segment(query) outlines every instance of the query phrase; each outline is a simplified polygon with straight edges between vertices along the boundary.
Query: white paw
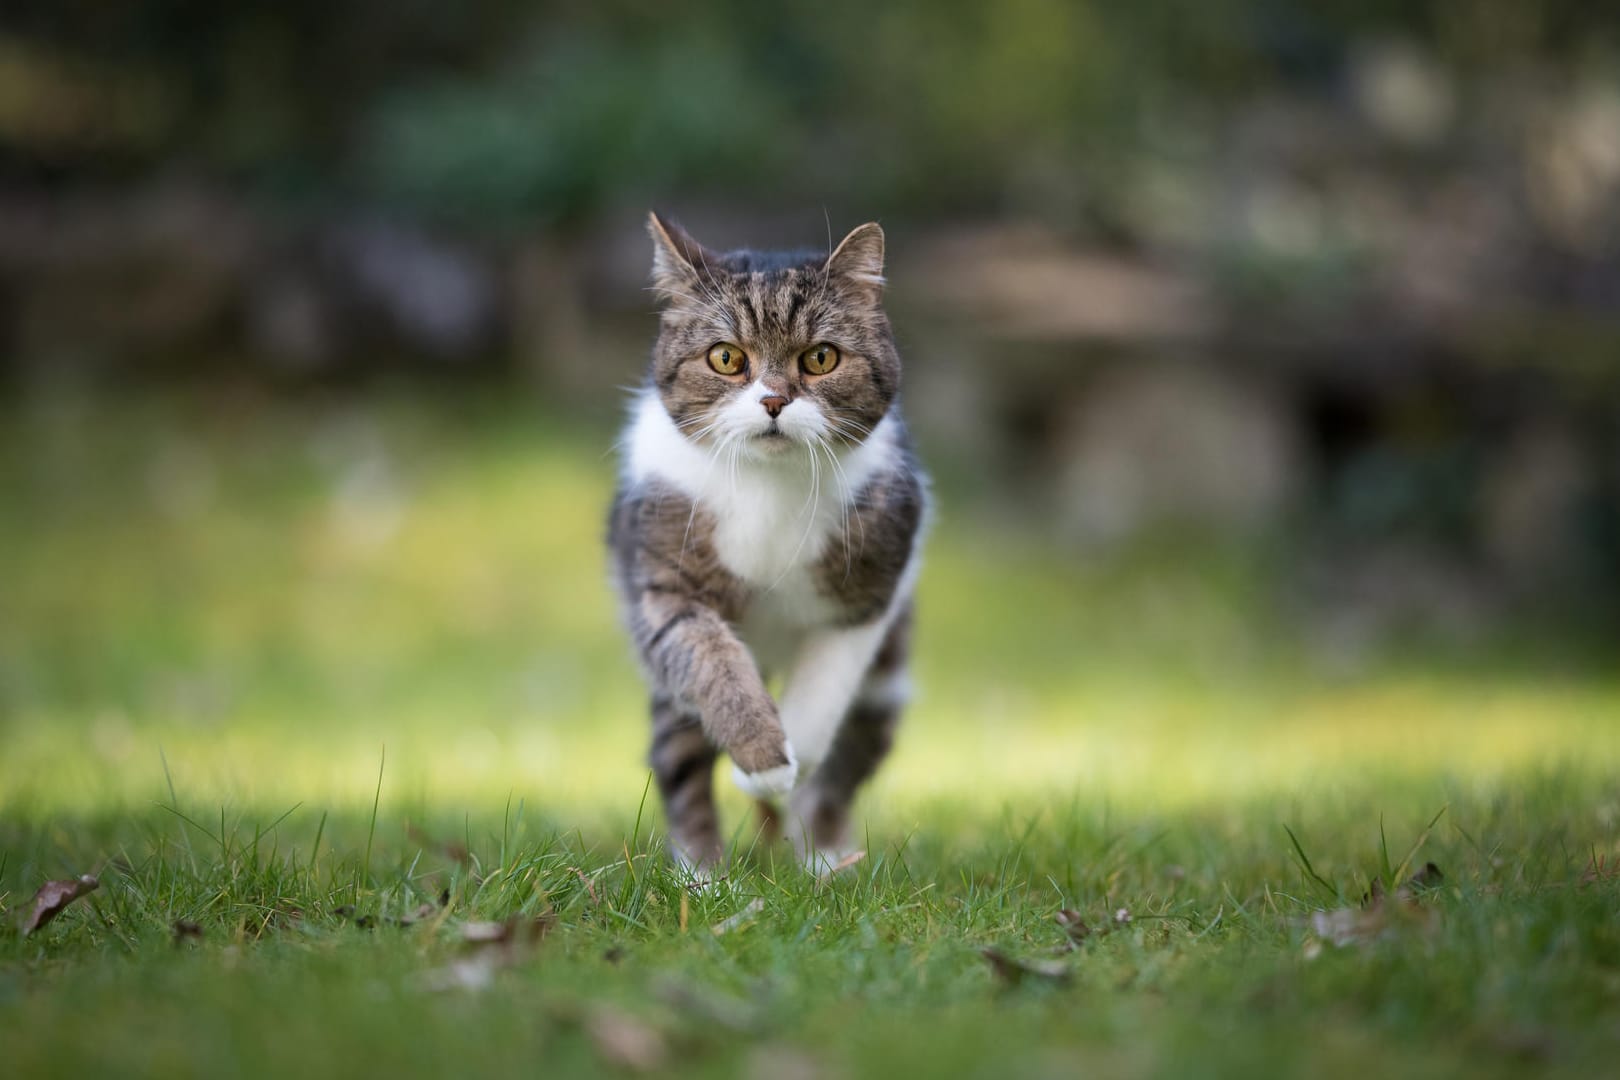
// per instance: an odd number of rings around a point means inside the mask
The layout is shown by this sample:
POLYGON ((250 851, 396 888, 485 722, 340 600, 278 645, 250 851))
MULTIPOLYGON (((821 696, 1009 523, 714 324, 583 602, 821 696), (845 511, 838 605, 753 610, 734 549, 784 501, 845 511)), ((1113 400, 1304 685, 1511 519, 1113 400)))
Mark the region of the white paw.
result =
POLYGON ((791 744, 786 744, 787 761, 784 765, 754 773, 745 773, 733 762, 732 769, 733 781, 743 792, 757 799, 771 799, 787 795, 793 788, 798 772, 798 763, 791 744))
POLYGON ((799 856, 806 871, 819 878, 824 880, 851 868, 866 858, 866 851, 841 846, 834 848, 813 848, 799 856))

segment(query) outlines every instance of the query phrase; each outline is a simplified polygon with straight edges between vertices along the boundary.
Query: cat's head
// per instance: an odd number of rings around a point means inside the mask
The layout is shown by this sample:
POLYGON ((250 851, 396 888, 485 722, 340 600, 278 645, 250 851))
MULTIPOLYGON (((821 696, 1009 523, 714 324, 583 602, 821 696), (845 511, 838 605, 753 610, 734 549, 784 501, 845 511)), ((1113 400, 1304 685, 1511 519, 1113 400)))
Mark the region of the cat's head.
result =
POLYGON ((664 303, 652 363, 652 385, 678 428, 688 439, 712 446, 735 447, 748 458, 761 460, 808 456, 814 446, 842 447, 863 441, 888 412, 900 384, 900 362, 882 306, 884 236, 877 224, 858 226, 830 253, 712 253, 677 226, 652 213, 648 226, 654 242, 653 284, 664 303))

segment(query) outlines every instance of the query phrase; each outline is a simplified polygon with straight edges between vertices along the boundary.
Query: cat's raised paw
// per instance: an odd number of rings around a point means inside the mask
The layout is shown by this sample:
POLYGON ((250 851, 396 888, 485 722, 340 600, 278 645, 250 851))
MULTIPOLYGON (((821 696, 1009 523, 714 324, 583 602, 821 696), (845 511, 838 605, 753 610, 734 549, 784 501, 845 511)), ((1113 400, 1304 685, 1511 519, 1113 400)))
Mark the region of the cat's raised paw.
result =
POLYGON ((787 745, 786 750, 788 761, 782 765, 752 773, 745 772, 736 764, 731 765, 734 784, 746 794, 757 799, 771 799, 784 796, 792 791, 798 774, 799 766, 791 745, 787 745))

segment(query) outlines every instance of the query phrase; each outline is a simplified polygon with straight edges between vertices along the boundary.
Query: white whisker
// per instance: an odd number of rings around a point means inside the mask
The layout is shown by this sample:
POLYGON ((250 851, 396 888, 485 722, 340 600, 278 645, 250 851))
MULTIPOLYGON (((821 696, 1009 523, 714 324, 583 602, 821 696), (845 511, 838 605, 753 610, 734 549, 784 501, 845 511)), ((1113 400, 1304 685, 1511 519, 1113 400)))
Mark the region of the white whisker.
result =
MULTIPOLYGON (((810 494, 806 501, 810 509, 801 537, 791 557, 787 562, 782 572, 770 585, 768 590, 774 590, 798 564, 799 557, 817 522, 820 497, 820 484, 819 463, 814 452, 814 444, 811 444, 811 453, 808 458, 810 469, 810 494)), ((800 507, 800 513, 804 514, 804 506, 800 507)))

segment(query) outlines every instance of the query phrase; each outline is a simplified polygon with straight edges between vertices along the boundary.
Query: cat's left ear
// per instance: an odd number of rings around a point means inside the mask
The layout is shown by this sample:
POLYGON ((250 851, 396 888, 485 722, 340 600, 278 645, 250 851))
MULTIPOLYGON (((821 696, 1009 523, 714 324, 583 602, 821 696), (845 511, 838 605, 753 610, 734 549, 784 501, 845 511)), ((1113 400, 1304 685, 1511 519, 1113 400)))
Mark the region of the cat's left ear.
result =
POLYGON ((885 282, 883 274, 885 241, 882 228, 874 222, 861 225, 850 232, 827 259, 826 270, 829 278, 839 278, 870 294, 874 300, 880 296, 885 282))
POLYGON ((673 297, 694 294, 701 286, 700 274, 713 273, 708 268, 718 263, 718 257, 703 246, 678 225, 662 218, 655 212, 650 212, 648 218, 648 231, 654 242, 654 256, 652 278, 654 287, 673 297))

